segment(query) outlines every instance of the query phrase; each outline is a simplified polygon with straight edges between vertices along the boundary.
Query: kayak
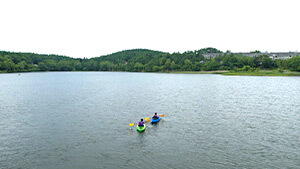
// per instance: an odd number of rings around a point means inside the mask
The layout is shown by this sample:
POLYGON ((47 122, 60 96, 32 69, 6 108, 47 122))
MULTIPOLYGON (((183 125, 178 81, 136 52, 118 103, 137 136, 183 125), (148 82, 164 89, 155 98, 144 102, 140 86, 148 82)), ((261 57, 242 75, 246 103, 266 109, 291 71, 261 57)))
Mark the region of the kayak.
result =
POLYGON ((145 131, 146 127, 145 123, 144 126, 138 126, 137 124, 137 131, 141 132, 145 131))
POLYGON ((160 117, 157 119, 153 119, 152 118, 151 123, 156 123, 160 121, 160 117))

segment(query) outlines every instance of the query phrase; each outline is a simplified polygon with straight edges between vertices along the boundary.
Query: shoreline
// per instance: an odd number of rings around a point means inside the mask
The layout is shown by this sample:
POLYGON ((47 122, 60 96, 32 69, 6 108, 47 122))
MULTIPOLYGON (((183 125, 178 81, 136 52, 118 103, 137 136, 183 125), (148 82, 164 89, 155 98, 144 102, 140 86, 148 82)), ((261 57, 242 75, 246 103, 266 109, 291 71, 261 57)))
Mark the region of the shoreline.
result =
POLYGON ((178 71, 162 72, 163 73, 178 74, 222 74, 227 73, 230 71, 222 70, 218 70, 216 71, 178 71))
POLYGON ((170 72, 168 73, 181 74, 218 74, 226 76, 300 76, 300 72, 294 72, 286 71, 282 72, 267 70, 262 70, 255 72, 256 71, 252 72, 238 71, 239 72, 221 71, 180 71, 170 72))
MULTIPOLYGON (((282 72, 267 70, 263 70, 251 72, 247 72, 243 71, 233 72, 225 70, 218 70, 216 71, 180 71, 158 72, 127 72, 129 73, 157 73, 176 74, 217 74, 227 76, 300 76, 300 72, 296 72, 286 71, 282 72)), ((60 72, 126 72, 128 71, 30 71, 14 72, 10 72, 0 71, 0 74, 10 74, 29 73, 33 73, 60 72)))

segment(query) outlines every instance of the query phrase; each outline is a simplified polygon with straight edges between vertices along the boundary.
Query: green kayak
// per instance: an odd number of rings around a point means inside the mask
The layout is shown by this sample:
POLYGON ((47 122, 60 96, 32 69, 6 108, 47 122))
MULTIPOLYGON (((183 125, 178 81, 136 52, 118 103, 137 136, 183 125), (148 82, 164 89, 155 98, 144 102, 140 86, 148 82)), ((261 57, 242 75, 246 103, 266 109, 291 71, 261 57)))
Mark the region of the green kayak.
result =
POLYGON ((138 126, 137 124, 137 131, 141 132, 145 131, 146 127, 145 123, 144 126, 138 126))

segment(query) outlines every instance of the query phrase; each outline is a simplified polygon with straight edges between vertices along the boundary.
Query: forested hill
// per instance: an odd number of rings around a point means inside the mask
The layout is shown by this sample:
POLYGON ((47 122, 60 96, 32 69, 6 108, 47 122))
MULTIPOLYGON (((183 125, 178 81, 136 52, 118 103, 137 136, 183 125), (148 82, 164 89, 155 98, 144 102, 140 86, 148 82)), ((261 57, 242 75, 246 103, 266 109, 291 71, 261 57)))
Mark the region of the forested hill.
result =
POLYGON ((300 71, 300 56, 285 60, 273 60, 268 56, 261 55, 257 57, 249 57, 231 53, 229 52, 224 53, 221 51, 214 48, 206 48, 198 50, 181 53, 169 53, 144 49, 138 49, 126 50, 103 56, 87 59, 77 59, 65 56, 28 53, 10 52, 0 51, 0 72, 18 72, 41 71, 124 71, 147 72, 158 72, 181 71, 203 71, 219 70, 242 71, 252 71, 262 69, 276 69, 283 70, 300 71), (214 58, 206 58, 202 55, 206 53, 219 53, 219 55, 214 58))
POLYGON ((115 63, 134 62, 140 62, 144 64, 148 61, 152 59, 156 56, 160 56, 163 54, 165 54, 165 52, 162 52, 145 49, 133 49, 131 50, 126 50, 103 56, 94 58, 92 58, 92 60, 97 61, 109 61, 115 63))
POLYGON ((10 52, 4 51, 0 51, 0 72, 23 72, 32 71, 61 70, 65 70, 67 66, 68 65, 74 61, 76 61, 77 60, 70 57, 58 55, 37 54, 33 53, 10 52))

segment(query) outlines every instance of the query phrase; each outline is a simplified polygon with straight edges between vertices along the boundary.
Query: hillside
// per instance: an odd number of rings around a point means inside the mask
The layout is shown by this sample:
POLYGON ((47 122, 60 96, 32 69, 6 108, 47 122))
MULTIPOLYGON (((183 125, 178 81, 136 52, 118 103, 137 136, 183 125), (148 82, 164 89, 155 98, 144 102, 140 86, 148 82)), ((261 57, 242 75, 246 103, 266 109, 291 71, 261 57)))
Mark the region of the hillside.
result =
POLYGON ((263 69, 278 69, 281 71, 285 70, 300 71, 300 56, 285 60, 272 60, 270 57, 262 55, 255 57, 242 56, 238 54, 226 53, 214 48, 205 48, 198 50, 181 53, 169 53, 144 49, 138 49, 126 50, 103 56, 87 59, 77 59, 65 56, 28 53, 10 52, 0 51, 0 72, 18 72, 41 71, 114 71, 147 72, 159 72, 182 71, 209 71, 218 70, 241 71, 253 71, 263 69), (221 53, 214 58, 206 58, 202 55, 206 53, 221 53))
POLYGON ((164 52, 162 52, 145 49, 132 49, 130 50, 126 50, 103 56, 94 58, 92 58, 92 60, 99 61, 108 61, 118 64, 116 63, 133 62, 139 62, 144 64, 151 60, 152 59, 157 56, 160 56, 166 53, 164 52))

